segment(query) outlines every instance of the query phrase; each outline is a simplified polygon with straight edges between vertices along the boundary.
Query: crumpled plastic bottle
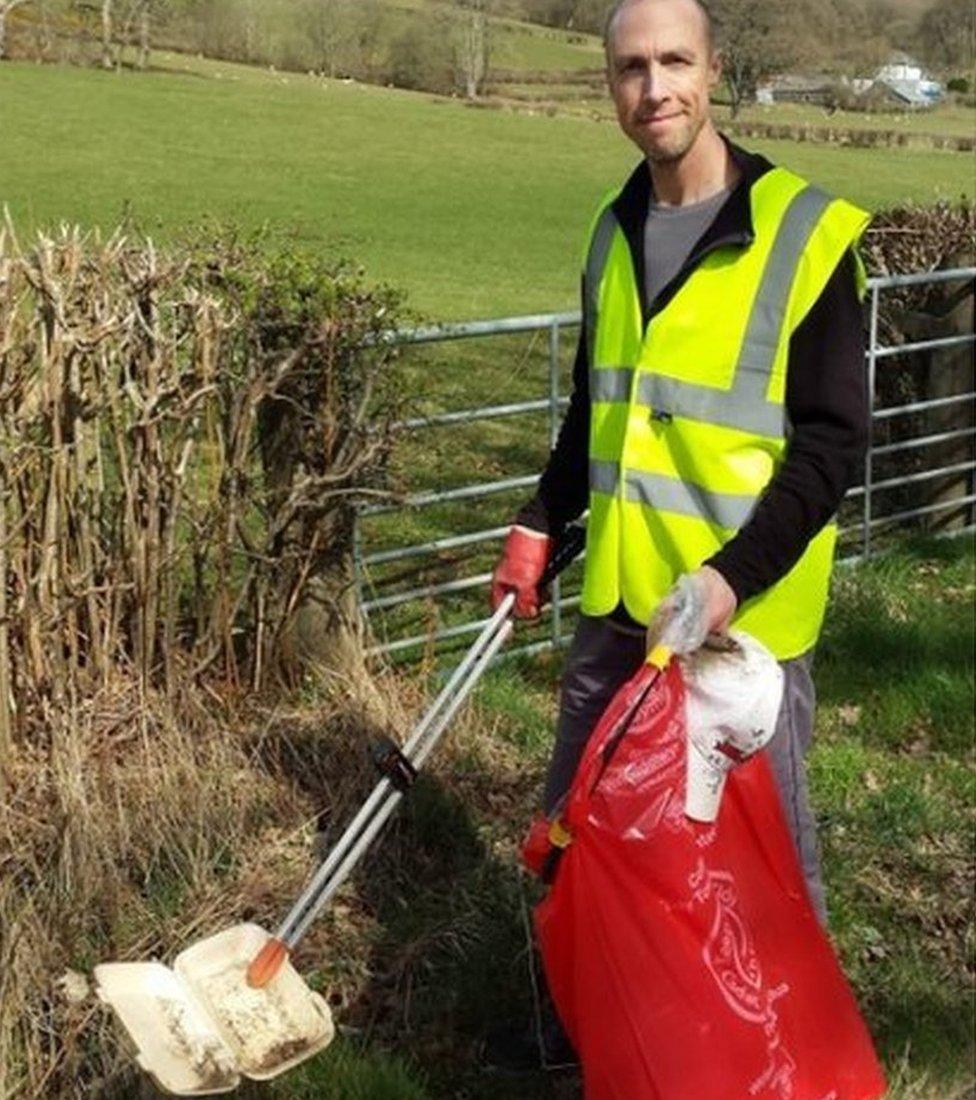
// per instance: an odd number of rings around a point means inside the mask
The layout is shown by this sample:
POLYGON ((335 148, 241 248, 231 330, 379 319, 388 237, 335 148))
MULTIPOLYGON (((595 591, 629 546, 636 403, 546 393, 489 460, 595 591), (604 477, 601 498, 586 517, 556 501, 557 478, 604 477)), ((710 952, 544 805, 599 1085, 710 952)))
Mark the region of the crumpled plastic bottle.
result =
POLYGON ((704 579, 699 573, 683 574, 658 605, 648 629, 648 648, 658 645, 666 646, 676 655, 688 654, 698 649, 705 641, 708 634, 708 625, 706 619, 706 585, 704 579))

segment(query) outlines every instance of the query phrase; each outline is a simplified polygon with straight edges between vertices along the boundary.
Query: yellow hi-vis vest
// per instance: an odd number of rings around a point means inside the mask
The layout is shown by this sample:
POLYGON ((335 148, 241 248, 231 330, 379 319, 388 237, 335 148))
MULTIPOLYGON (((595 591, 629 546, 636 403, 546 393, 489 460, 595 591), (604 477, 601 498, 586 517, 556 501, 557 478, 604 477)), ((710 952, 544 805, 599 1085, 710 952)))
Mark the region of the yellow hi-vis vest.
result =
MULTIPOLYGON (((744 525, 784 456, 789 429, 784 405, 789 341, 847 250, 855 247, 870 218, 864 211, 827 195, 783 168, 771 169, 752 184, 750 194, 754 239, 748 246, 721 246, 705 256, 644 332, 640 296, 629 247, 608 197, 594 221, 586 262, 585 279, 590 371, 591 425, 589 447, 590 513, 581 611, 592 616, 608 614, 621 600, 632 618, 644 625, 679 575, 698 568, 744 525)), ((754 635, 781 660, 797 656, 815 644, 823 620, 837 532, 833 522, 819 532, 787 576, 740 607, 732 624, 754 635)), ((863 268, 857 260, 859 292, 864 290, 863 268)))

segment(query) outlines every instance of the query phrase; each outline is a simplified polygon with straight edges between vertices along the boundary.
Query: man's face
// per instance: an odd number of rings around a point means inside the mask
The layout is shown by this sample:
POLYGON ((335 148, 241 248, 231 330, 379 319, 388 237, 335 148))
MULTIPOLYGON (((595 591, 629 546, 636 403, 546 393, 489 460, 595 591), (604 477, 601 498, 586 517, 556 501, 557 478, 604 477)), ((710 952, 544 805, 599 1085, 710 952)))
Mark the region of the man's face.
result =
POLYGON ((708 116, 709 92, 718 82, 721 64, 709 45, 705 16, 692 0, 636 0, 620 9, 613 22, 607 51, 608 79, 621 129, 641 148, 648 160, 661 163, 680 159, 693 144, 708 116))

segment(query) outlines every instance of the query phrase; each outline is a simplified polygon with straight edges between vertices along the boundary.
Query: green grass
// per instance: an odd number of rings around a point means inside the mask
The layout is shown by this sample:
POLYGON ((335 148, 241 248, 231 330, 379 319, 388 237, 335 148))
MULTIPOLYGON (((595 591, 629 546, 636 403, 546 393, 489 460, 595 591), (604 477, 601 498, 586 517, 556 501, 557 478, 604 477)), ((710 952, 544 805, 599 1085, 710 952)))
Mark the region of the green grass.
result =
POLYGON ((327 1055, 301 1067, 284 1078, 267 1085, 245 1085, 238 1094, 243 1098, 274 1100, 431 1100, 432 1095, 424 1085, 422 1075, 415 1069, 411 1069, 402 1058, 375 1048, 366 1052, 353 1038, 339 1037, 331 1046, 327 1055))
POLYGON ((821 702, 816 748, 811 760, 812 787, 820 820, 833 928, 848 972, 890 1067, 907 1051, 911 1073, 934 1080, 963 1078, 973 1059, 973 930, 971 908, 974 825, 973 714, 974 672, 973 633, 974 565, 971 540, 910 545, 855 570, 837 572, 833 602, 815 673, 821 702))
POLYGON ((539 72, 601 69, 604 62, 602 44, 597 37, 509 20, 497 19, 492 21, 490 44, 490 65, 495 69, 539 72))
MULTIPOLYGON (((373 277, 402 286, 418 309, 436 318, 468 318, 576 307, 579 258, 586 226, 599 196, 624 177, 636 160, 632 149, 611 123, 473 108, 431 96, 170 56, 161 60, 186 72, 115 73, 11 63, 0 66, 0 100, 3 106, 0 194, 21 229, 65 220, 112 227, 129 208, 143 228, 163 238, 203 218, 295 228, 306 245, 359 259, 373 277)), ((829 188, 869 206, 973 193, 973 158, 956 153, 857 150, 759 141, 755 146, 829 188)))

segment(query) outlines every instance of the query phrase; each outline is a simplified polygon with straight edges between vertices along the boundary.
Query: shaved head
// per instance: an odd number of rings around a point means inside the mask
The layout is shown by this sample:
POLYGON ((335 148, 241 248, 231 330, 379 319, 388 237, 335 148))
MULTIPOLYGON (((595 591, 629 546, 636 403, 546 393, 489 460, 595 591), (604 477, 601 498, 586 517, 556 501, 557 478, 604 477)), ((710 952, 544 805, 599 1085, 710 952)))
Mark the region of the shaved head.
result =
MULTIPOLYGON (((708 123, 710 96, 722 76, 720 58, 712 44, 709 15, 701 0, 620 0, 610 12, 606 29, 607 82, 623 132, 641 148, 649 162, 670 163, 680 161, 696 143, 708 123)), ((703 140, 709 142, 709 130, 703 140)))
POLYGON ((616 0, 607 15, 604 25, 603 39, 605 51, 609 55, 617 19, 622 10, 635 5, 647 3, 654 3, 658 4, 683 2, 689 4, 697 9, 703 22, 706 40, 710 53, 714 48, 714 33, 711 15, 704 0, 616 0))

